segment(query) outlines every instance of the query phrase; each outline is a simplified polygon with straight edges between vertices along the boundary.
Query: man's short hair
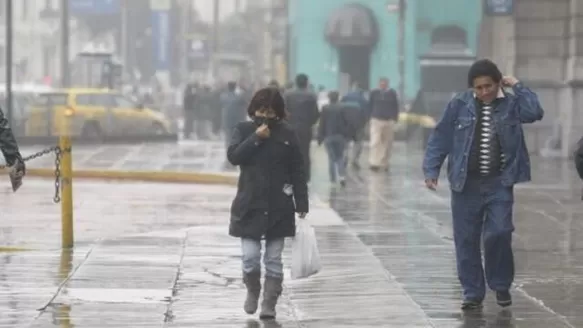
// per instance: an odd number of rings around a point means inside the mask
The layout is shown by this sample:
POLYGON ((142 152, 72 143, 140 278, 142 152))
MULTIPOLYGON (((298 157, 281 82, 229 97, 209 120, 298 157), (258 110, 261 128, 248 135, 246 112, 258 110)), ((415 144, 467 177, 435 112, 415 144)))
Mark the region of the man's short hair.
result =
POLYGON ((308 76, 305 74, 301 73, 296 76, 295 83, 298 88, 304 89, 308 87, 308 76))
POLYGON ((328 98, 330 102, 338 102, 339 98, 339 92, 337 91, 332 91, 328 92, 328 98))
POLYGON ((490 60, 486 59, 482 59, 473 63, 469 70, 468 75, 468 87, 472 88, 474 85, 474 79, 481 77, 490 77, 496 83, 500 83, 503 77, 503 76, 496 64, 490 60))

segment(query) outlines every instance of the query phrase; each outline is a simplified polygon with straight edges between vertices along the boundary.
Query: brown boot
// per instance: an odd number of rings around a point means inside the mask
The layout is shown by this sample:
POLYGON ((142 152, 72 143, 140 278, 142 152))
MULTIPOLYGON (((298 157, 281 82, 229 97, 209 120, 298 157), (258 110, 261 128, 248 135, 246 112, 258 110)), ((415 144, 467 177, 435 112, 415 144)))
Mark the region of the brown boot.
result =
POLYGON ((260 280, 261 276, 261 272, 253 272, 249 273, 243 273, 243 281, 245 285, 247 290, 247 294, 246 299, 244 305, 244 311, 248 314, 253 314, 257 311, 258 305, 258 301, 260 296, 261 288, 261 282, 260 280))
POLYGON ((281 294, 283 289, 282 284, 283 279, 266 276, 265 278, 263 299, 261 307, 260 319, 275 319, 276 315, 276 306, 278 299, 281 294))

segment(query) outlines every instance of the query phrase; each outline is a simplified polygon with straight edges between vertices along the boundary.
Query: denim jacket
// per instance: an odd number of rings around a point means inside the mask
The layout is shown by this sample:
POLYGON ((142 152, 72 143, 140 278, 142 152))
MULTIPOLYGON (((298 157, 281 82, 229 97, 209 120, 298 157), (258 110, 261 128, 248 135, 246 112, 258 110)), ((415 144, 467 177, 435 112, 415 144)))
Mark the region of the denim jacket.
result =
MULTIPOLYGON (((468 158, 474 135, 476 124, 476 104, 473 92, 469 90, 458 95, 449 102, 442 117, 438 123, 428 142, 423 163, 423 170, 426 179, 438 179, 441 167, 446 157, 448 158, 447 173, 452 191, 462 192, 467 178, 468 158)), ((503 98, 493 113, 493 122, 506 158, 506 165, 501 176, 503 185, 511 186, 517 183, 531 181, 530 160, 526 146, 522 124, 536 122, 543 118, 544 112, 536 94, 528 88, 519 83, 512 87, 514 94, 505 93, 503 98)))

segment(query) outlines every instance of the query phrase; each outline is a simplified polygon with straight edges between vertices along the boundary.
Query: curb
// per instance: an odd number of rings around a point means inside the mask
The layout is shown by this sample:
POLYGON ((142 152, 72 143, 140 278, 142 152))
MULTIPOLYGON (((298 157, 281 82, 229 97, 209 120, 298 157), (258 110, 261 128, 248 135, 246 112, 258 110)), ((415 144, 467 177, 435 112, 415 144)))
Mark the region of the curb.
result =
MULTIPOLYGON (((173 172, 151 171, 133 171, 111 170, 73 170, 73 178, 90 179, 109 180, 143 181, 150 182, 173 183, 213 184, 226 185, 237 185, 238 179, 237 175, 222 174, 218 173, 173 172)), ((29 168, 26 173, 27 176, 37 177, 54 178, 55 174, 54 169, 34 168, 29 168)))
POLYGON ((0 246, 0 253, 9 253, 22 252, 33 251, 33 249, 20 247, 12 246, 0 246))

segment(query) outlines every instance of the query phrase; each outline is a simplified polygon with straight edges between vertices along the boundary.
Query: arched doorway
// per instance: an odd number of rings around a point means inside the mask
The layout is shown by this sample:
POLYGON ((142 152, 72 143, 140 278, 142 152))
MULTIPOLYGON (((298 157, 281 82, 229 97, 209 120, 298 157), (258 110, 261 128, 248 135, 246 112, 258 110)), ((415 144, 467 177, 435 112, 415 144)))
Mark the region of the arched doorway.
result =
POLYGON ((373 12, 368 8, 359 4, 348 4, 332 12, 327 22, 325 32, 325 37, 328 42, 337 49, 339 60, 339 71, 349 76, 351 84, 357 81, 363 89, 369 89, 370 77, 370 59, 373 48, 377 44, 379 36, 377 23, 373 12))

